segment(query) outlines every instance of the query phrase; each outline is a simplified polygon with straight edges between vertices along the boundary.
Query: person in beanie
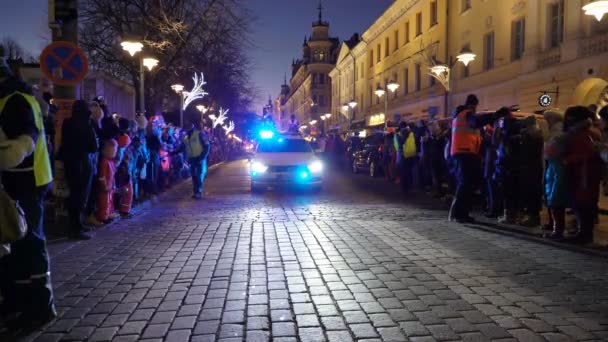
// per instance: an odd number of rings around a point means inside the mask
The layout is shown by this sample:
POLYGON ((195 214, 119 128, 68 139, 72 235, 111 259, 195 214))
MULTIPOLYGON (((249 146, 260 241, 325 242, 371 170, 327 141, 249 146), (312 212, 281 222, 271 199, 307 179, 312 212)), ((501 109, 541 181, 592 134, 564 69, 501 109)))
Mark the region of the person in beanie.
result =
POLYGON ((11 254, 0 259, 0 289, 3 299, 0 309, 1 315, 15 317, 8 326, 20 330, 37 328, 49 322, 56 317, 50 274, 49 258, 43 224, 44 197, 53 178, 47 149, 41 109, 28 86, 12 74, 5 58, 0 57, 0 146, 0 168, 2 185, 9 196, 19 203, 25 215, 28 229, 25 237, 11 244, 11 254))
POLYGON ((186 135, 183 140, 183 145, 185 149, 190 167, 192 179, 193 191, 192 199, 201 199, 203 191, 204 181, 207 171, 207 160, 210 150, 210 144, 206 135, 202 129, 200 121, 196 121, 193 125, 194 126, 186 135))

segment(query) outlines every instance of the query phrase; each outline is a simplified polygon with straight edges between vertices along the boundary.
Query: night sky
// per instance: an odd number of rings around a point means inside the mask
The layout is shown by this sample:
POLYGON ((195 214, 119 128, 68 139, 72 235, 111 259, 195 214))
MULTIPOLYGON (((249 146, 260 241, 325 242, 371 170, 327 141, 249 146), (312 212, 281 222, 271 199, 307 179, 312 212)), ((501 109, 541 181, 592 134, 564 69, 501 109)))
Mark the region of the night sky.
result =
MULTIPOLYGON (((270 94, 273 98, 278 94, 284 73, 289 73, 292 59, 301 57, 301 47, 304 35, 310 35, 312 23, 317 17, 318 0, 246 0, 257 19, 252 26, 253 47, 250 55, 253 63, 252 80, 257 89, 254 107, 251 109, 259 112, 270 94)), ((10 0, 0 0, 3 4, 0 13, 0 36, 8 35, 18 40, 24 48, 33 54, 38 54, 46 44, 49 34, 47 28, 47 0, 27 0, 11 1, 10 7, 5 4, 10 0)), ((324 0, 324 19, 330 23, 330 34, 344 40, 349 38, 355 31, 360 33, 372 23, 394 0, 324 0)))

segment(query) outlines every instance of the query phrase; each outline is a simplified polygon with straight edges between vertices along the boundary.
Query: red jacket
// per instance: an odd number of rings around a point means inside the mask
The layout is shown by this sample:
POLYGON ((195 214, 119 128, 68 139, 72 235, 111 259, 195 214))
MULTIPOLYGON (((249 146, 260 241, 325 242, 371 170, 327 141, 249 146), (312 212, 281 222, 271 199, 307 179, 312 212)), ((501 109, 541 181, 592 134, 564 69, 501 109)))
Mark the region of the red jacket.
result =
POLYGON ((599 198, 599 189, 602 177, 602 162, 599 155, 594 149, 594 143, 599 141, 600 137, 595 134, 587 127, 573 131, 569 141, 568 152, 564 160, 569 170, 569 181, 572 197, 572 204, 574 208, 592 208, 597 205, 599 198))

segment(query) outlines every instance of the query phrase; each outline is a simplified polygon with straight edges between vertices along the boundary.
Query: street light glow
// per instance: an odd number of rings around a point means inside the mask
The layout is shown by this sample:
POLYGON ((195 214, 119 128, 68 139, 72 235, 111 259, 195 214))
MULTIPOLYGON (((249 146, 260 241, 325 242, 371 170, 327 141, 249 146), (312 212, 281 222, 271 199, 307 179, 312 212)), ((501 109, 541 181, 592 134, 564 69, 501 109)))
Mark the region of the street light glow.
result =
POLYGON ((171 86, 171 89, 175 91, 175 92, 179 94, 180 93, 183 91, 184 87, 183 85, 179 84, 175 84, 171 86))
POLYGON ((149 57, 147 58, 143 58, 142 62, 145 67, 150 71, 159 64, 159 60, 149 57))
POLYGON ((349 104, 344 104, 342 107, 342 108, 344 111, 348 111, 349 109, 349 104))
POLYGON ((202 113, 202 114, 206 114, 206 112, 210 109, 204 105, 197 105, 196 107, 198 111, 202 113))
POLYGON ((447 65, 442 64, 439 64, 435 65, 430 68, 431 72, 438 76, 444 73, 448 72, 449 68, 447 65))
POLYGON ((331 113, 326 113, 328 114, 325 114, 326 119, 332 118, 331 117, 331 113))
POLYGON ((317 122, 317 120, 312 120, 310 123, 310 125, 315 125, 317 122))
POLYGON ((125 41, 121 43, 122 48, 126 51, 132 56, 133 56, 138 52, 142 51, 144 45, 140 42, 130 41, 125 41))
POLYGON ((380 97, 384 96, 386 92, 383 88, 379 87, 375 90, 375 94, 379 97, 380 97))
POLYGON ((586 5, 582 8, 585 12, 586 15, 590 15, 594 16, 598 20, 596 21, 601 21, 604 15, 604 14, 608 13, 608 1, 604 0, 600 1, 594 1, 586 5))
POLYGON ((391 81, 387 86, 387 87, 393 94, 399 88, 399 84, 393 81, 391 81))
POLYGON ((349 107, 354 109, 357 105, 357 102, 353 100, 351 100, 348 104, 349 107))
POLYGON ((462 62, 465 66, 466 68, 470 62, 475 60, 476 56, 470 49, 465 47, 461 51, 456 57, 458 61, 462 62))

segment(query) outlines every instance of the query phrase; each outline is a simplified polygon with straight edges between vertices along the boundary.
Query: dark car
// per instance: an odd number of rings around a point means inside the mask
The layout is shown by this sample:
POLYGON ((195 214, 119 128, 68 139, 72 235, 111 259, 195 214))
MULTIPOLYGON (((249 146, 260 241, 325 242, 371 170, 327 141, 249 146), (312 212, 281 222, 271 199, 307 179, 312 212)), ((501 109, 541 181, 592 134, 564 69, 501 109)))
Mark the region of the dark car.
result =
POLYGON ((352 161, 352 169, 353 173, 358 173, 361 171, 367 171, 371 177, 377 176, 382 170, 382 150, 384 142, 384 133, 378 132, 370 135, 363 139, 363 141, 358 150, 354 151, 352 161))

